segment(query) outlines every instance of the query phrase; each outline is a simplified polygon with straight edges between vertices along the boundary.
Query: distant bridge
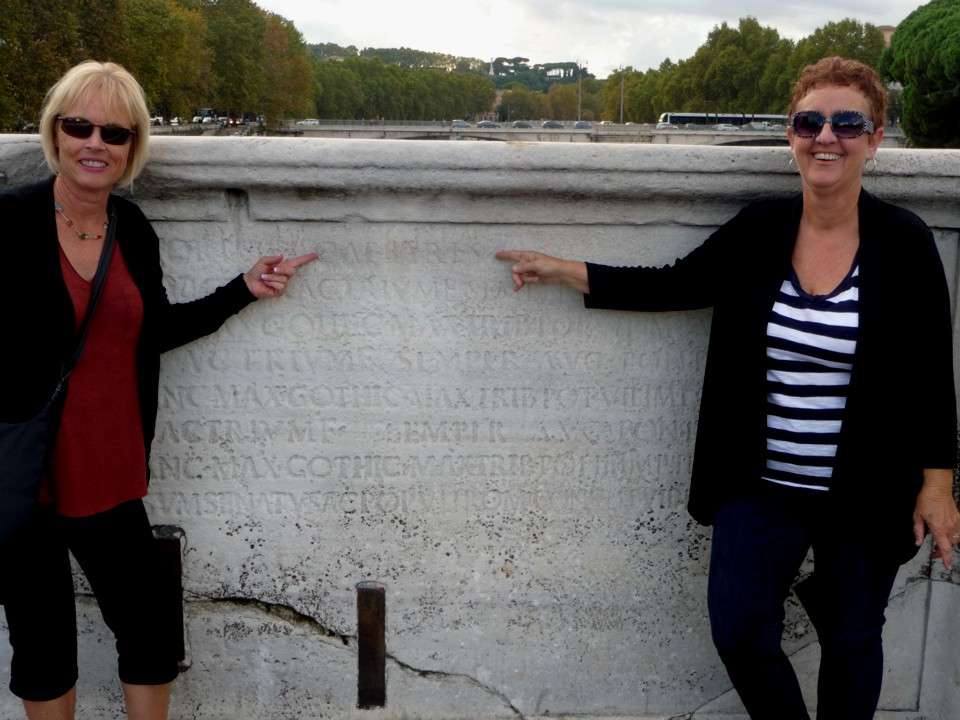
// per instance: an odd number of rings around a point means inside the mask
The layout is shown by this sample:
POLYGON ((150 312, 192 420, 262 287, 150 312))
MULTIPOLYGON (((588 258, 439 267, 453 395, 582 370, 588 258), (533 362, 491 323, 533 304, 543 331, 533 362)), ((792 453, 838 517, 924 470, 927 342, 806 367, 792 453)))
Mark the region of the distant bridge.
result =
POLYGON ((788 145, 785 133, 768 131, 757 132, 697 130, 655 130, 646 125, 626 126, 609 126, 597 125, 589 129, 576 129, 571 126, 560 129, 502 127, 498 128, 453 128, 449 127, 383 124, 358 126, 345 125, 295 126, 297 130, 303 130, 303 137, 370 139, 450 140, 461 141, 628 143, 650 144, 771 145, 788 145))
MULTIPOLYGON (((318 125, 301 125, 286 122, 275 131, 253 131, 252 126, 231 126, 206 130, 207 134, 233 135, 240 134, 288 135, 317 138, 438 140, 515 142, 565 142, 750 146, 787 146, 788 142, 785 131, 717 131, 708 129, 688 130, 655 130, 652 125, 596 125, 588 129, 576 129, 571 126, 560 129, 502 127, 498 128, 453 128, 447 123, 399 124, 360 121, 339 123, 328 122, 318 125)), ((882 143, 883 147, 905 147, 905 137, 897 131, 888 131, 882 143)), ((152 133, 157 134, 196 131, 200 126, 186 125, 176 129, 164 125, 151 128, 152 133)))

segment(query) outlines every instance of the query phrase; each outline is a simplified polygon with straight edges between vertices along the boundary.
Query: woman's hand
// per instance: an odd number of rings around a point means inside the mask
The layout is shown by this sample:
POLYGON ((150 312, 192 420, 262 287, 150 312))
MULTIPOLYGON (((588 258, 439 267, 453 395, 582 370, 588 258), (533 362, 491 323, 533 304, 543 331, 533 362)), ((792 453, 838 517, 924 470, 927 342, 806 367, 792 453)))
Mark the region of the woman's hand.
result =
POLYGON ((310 253, 288 260, 284 260, 283 255, 269 256, 264 256, 243 276, 249 290, 257 299, 281 297, 284 293, 289 279, 295 275, 299 267, 314 260, 319 256, 315 253, 310 253))
POLYGON ((917 498, 914 516, 914 530, 916 543, 918 547, 923 543, 926 529, 932 534, 935 542, 935 549, 930 558, 941 558, 946 569, 952 569, 952 554, 954 549, 960 542, 960 515, 952 494, 953 480, 953 471, 949 469, 924 469, 924 485, 917 498))
POLYGON ((585 262, 565 260, 533 251, 521 251, 512 250, 496 252, 497 260, 507 260, 514 263, 511 270, 515 291, 519 291, 525 284, 541 282, 545 283, 564 284, 585 294, 589 293, 589 281, 585 262))

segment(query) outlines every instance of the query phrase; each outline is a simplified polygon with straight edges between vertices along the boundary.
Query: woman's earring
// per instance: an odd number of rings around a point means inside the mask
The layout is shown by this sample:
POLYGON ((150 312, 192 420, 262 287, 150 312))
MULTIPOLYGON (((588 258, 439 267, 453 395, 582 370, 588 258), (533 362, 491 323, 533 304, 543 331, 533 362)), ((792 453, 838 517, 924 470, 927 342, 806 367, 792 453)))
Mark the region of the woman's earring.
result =
POLYGON ((873 172, 877 170, 878 164, 876 159, 876 155, 875 157, 870 158, 865 165, 864 170, 865 173, 868 174, 873 172), (869 164, 872 163, 872 166, 869 164))
POLYGON ((798 171, 798 167, 797 167, 795 155, 791 153, 788 165, 794 172, 798 171))

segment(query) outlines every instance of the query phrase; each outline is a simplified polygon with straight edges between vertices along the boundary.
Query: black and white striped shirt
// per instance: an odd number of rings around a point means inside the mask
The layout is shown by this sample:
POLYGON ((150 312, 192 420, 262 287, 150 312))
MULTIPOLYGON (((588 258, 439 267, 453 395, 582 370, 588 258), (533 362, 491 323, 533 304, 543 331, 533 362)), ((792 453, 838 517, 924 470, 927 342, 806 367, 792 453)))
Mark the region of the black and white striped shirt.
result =
POLYGON ((859 322, 859 265, 855 262, 849 274, 833 293, 821 297, 804 293, 794 271, 782 285, 767 328, 767 450, 765 480, 784 485, 821 491, 829 490, 849 384, 859 322))

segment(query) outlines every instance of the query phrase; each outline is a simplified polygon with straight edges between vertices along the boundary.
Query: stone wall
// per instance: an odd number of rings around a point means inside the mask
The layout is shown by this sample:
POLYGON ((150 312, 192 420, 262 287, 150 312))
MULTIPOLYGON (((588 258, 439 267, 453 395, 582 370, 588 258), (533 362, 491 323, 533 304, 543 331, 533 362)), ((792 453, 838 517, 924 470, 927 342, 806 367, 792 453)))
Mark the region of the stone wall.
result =
MULTIPOLYGON (((174 300, 192 299, 247 268, 264 252, 319 253, 281 300, 258 302, 212 336, 165 355, 148 507, 154 523, 182 528, 188 669, 174 687, 174 718, 495 718, 580 716, 734 718, 744 713, 711 645, 704 601, 710 533, 690 520, 684 510, 710 312, 645 314, 587 311, 576 294, 544 285, 513 294, 507 266, 492 257, 497 249, 523 247, 615 264, 664 264, 682 256, 751 199, 798 191, 785 148, 759 148, 227 138, 158 138, 151 162, 132 192, 161 237, 168 292, 174 300), (357 583, 371 579, 386 585, 387 704, 382 710, 357 710, 357 583)), ((949 576, 923 552, 900 573, 888 617, 883 717, 937 720, 960 715, 960 663, 955 652, 960 573, 949 576)), ((952 287, 956 289, 960 224, 960 153, 884 150, 866 188, 921 214, 936 232, 952 287)), ((111 642, 81 579, 81 717, 113 718, 120 704, 111 642)), ((0 138, 0 171, 7 187, 46 175, 36 138, 0 138)), ((785 642, 813 704, 818 648, 814 631, 791 601, 785 642)), ((8 692, 0 696, 0 717, 16 717, 17 701, 8 692)))

